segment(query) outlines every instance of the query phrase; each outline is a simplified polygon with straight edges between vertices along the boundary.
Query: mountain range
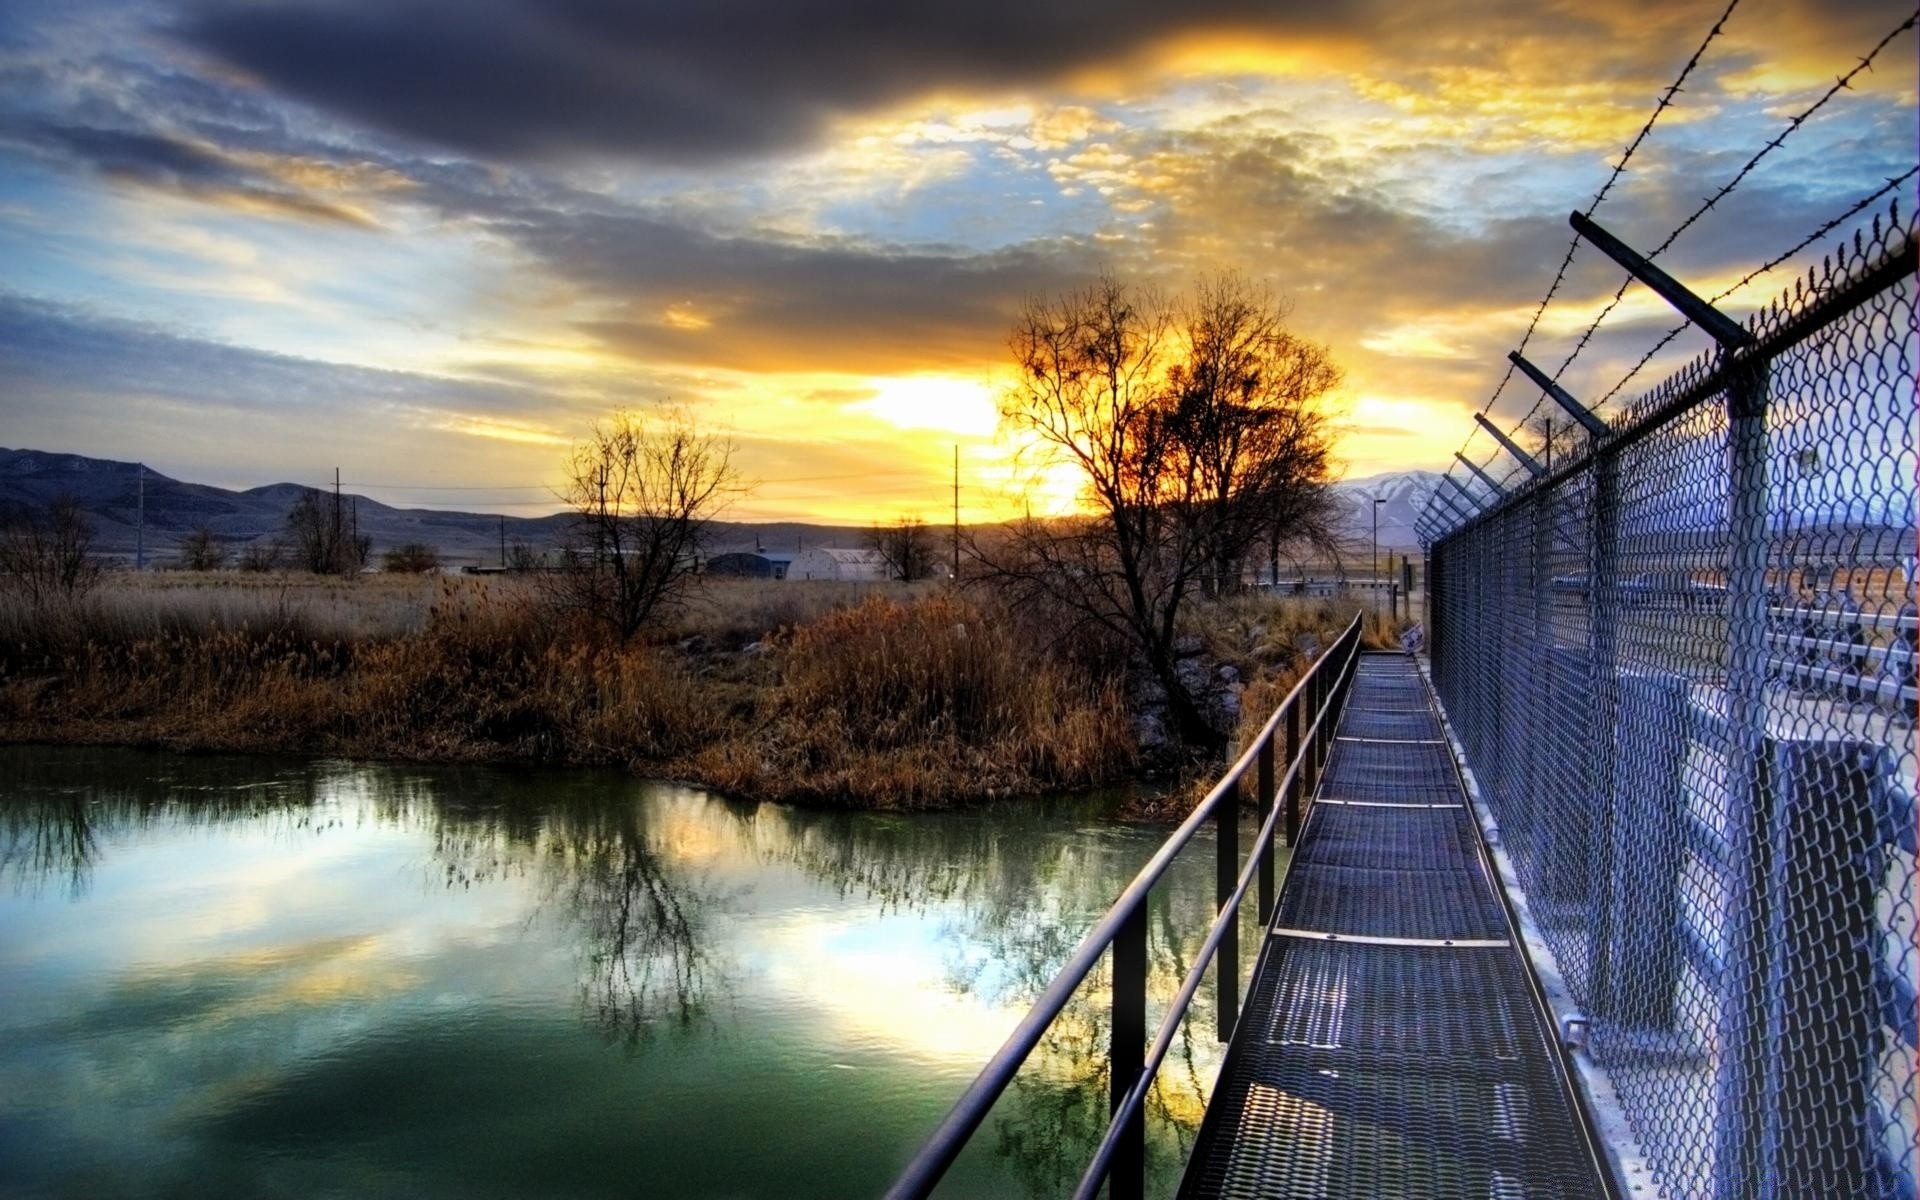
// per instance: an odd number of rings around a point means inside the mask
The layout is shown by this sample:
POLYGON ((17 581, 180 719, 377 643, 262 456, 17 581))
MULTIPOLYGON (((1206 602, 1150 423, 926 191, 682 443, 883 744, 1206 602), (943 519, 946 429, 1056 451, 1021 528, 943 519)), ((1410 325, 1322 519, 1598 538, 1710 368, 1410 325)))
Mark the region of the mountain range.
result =
MULTIPOLYGON (((307 487, 286 481, 238 491, 173 479, 137 464, 66 453, 0 448, 0 512, 21 507, 40 508, 62 494, 74 496, 96 526, 96 547, 104 553, 132 557, 143 538, 148 563, 168 562, 185 534, 204 526, 231 549, 280 536, 289 510, 307 487)), ((371 538, 375 555, 401 543, 422 542, 434 546, 446 562, 489 564, 500 561, 503 543, 545 547, 559 542, 566 518, 560 514, 531 518, 446 510, 396 507, 349 493, 342 498, 361 535, 371 538)), ((1334 489, 1348 502, 1347 535, 1360 544, 1370 537, 1366 498, 1380 495, 1379 546, 1401 551, 1418 545, 1412 524, 1439 481, 1437 473, 1412 471, 1341 482, 1334 489)), ((863 544, 865 528, 792 522, 722 522, 715 541, 717 549, 776 548, 863 544)))

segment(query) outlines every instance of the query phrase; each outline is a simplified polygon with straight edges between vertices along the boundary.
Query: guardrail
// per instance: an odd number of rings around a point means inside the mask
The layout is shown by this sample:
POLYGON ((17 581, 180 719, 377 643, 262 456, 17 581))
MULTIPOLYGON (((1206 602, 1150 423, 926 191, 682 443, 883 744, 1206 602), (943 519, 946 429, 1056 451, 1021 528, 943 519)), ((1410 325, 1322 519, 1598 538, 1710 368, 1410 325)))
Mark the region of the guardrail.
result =
POLYGON ((1231 1038, 1239 1012, 1238 918, 1248 888, 1255 887, 1260 921, 1271 919, 1275 893, 1273 842, 1277 830, 1291 846, 1297 838, 1358 657, 1362 619, 1359 615, 1309 668, 1231 767, 1159 848, 1093 928, 888 1191, 888 1200, 915 1200, 932 1192, 1078 987, 1109 948, 1113 954, 1112 1021, 1109 1049, 1111 1123, 1073 1195, 1088 1198, 1109 1181, 1111 1200, 1133 1200, 1143 1193, 1145 1156, 1144 1100, 1211 963, 1216 962, 1217 1025, 1222 1042, 1231 1038), (1216 826, 1216 917, 1150 1048, 1146 1042, 1147 927, 1145 906, 1151 889, 1208 820, 1216 826), (1239 851, 1240 792, 1250 770, 1264 819, 1251 854, 1242 863, 1239 851), (1276 784, 1276 744, 1284 728, 1287 768, 1276 784))

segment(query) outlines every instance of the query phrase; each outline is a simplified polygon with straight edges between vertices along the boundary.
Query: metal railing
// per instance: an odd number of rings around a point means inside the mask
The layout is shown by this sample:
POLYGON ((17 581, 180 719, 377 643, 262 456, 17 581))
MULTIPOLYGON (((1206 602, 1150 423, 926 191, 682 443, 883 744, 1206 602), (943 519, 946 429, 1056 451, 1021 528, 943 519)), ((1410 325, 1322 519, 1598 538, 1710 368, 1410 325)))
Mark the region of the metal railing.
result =
POLYGON ((1672 1200, 1746 1200, 1822 1196, 1913 1200, 1916 1187, 1916 975, 1916 633, 1916 362, 1915 229, 1896 214, 1744 326, 1714 333, 1721 346, 1633 404, 1618 423, 1597 421, 1587 451, 1548 472, 1536 468, 1489 503, 1431 521, 1429 630, 1435 681, 1544 939, 1588 1028, 1587 1051, 1618 1097, 1657 1194, 1672 1200))
POLYGON ((1076 990, 1110 948, 1113 955, 1109 1063, 1111 1121, 1073 1195, 1088 1198, 1110 1181, 1112 1200, 1131 1200, 1143 1194, 1145 1171, 1145 1098, 1211 963, 1216 966, 1217 1023, 1220 1040, 1230 1041, 1240 1006, 1238 927, 1240 907, 1250 886, 1256 890, 1258 916, 1263 925, 1272 917, 1275 895, 1274 838, 1277 831, 1294 845, 1332 741, 1332 733, 1358 658, 1362 618, 1359 614, 1305 673, 1232 766, 1165 841, 1093 928, 888 1191, 889 1200, 909 1200, 930 1195, 1076 990), (1182 849, 1209 820, 1216 826, 1216 916, 1150 1047, 1146 1043, 1147 899, 1182 849), (1240 795, 1250 773, 1263 820, 1252 853, 1242 863, 1239 850, 1240 795), (1276 783, 1277 741, 1284 736, 1287 767, 1276 783))

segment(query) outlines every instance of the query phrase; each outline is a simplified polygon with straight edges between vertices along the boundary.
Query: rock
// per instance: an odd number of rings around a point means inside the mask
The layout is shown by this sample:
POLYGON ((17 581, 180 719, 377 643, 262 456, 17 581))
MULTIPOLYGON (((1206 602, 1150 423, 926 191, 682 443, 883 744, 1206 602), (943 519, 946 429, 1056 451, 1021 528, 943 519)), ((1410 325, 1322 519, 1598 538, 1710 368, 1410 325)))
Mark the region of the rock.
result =
POLYGON ((1203 640, 1198 635, 1184 635, 1175 640, 1173 648, 1176 658, 1190 658, 1200 655, 1205 649, 1203 640))
POLYGON ((1150 752, 1164 750, 1169 744, 1169 737, 1163 720, 1157 714, 1141 714, 1134 719, 1134 731, 1136 742, 1142 750, 1150 752))
POLYGON ((705 654, 709 649, 707 639, 702 635, 697 634, 681 640, 679 644, 680 650, 691 655, 698 655, 705 654))
POLYGON ((1231 685, 1238 683, 1240 679, 1240 673, 1237 668, 1230 664, 1223 664, 1218 668, 1217 675, 1222 682, 1231 685))
POLYGON ((757 656, 765 652, 765 644, 761 641, 754 641, 743 647, 741 653, 747 656, 757 656))

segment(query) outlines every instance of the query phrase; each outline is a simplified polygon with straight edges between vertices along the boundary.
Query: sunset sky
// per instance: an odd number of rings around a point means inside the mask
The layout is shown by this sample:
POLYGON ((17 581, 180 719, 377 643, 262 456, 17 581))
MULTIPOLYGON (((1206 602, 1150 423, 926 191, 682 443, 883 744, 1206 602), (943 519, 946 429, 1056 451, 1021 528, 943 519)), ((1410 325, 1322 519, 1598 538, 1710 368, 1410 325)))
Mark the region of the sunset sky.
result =
MULTIPOLYGON (((734 437, 755 492, 736 515, 851 520, 946 511, 952 445, 960 444, 968 519, 1003 512, 1009 474, 995 428, 1009 321, 1021 298, 1082 282, 1099 270, 1177 288, 1208 268, 1238 267, 1290 297, 1295 328, 1328 344, 1348 373, 1338 401, 1347 474, 1446 465, 1565 252, 1568 211, 1585 204, 1726 1, 1655 5, 1318 2, 816 3, 793 0, 293 0, 269 4, 8 0, 0 9, 0 444, 140 460, 169 475, 229 486, 332 479, 390 503, 544 512, 566 445, 615 405, 680 404, 734 437)), ((1651 245, 1912 10, 1910 4, 1744 0, 1597 217, 1632 243, 1651 245)), ((1915 49, 1911 32, 1661 261, 1702 292, 1718 291, 1915 162, 1915 49)), ((1576 394, 1602 392, 1672 319, 1637 291, 1567 379, 1576 394)), ((1622 278, 1588 249, 1541 325, 1539 359, 1556 363, 1622 278)), ((1791 282, 1791 265, 1726 303, 1739 313, 1791 282)), ((1513 388, 1496 411, 1516 416, 1534 397, 1513 388)))

